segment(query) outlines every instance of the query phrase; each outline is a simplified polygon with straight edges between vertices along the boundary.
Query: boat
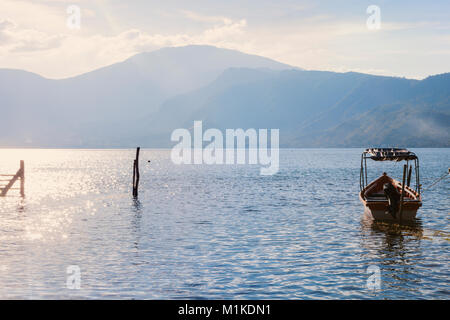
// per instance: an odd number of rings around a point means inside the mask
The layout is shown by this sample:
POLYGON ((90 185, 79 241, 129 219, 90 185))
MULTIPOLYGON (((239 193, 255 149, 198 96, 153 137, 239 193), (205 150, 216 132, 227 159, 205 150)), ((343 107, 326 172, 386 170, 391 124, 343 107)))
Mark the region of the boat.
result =
POLYGON ((418 210, 422 205, 420 190, 419 160, 416 154, 406 149, 396 148, 369 148, 364 151, 361 156, 360 185, 360 190, 359 197, 365 208, 364 214, 374 220, 410 221, 415 219, 418 210), (392 161, 397 162, 404 161, 402 182, 390 177, 386 172, 368 184, 367 177, 367 159, 375 161, 392 161), (411 185, 412 166, 410 162, 414 164, 415 182, 414 189, 411 185))

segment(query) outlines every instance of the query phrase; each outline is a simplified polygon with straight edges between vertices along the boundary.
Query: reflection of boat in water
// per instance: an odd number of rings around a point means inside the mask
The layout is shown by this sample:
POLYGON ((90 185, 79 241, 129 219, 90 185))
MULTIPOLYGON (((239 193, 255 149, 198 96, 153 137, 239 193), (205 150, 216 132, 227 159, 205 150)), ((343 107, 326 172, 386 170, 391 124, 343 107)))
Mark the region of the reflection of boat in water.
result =
POLYGON ((365 214, 375 220, 413 220, 416 216, 417 210, 422 204, 420 192, 419 162, 417 156, 412 152, 405 149, 389 148, 373 148, 364 150, 361 159, 360 184, 360 192, 359 196, 361 201, 365 207, 365 214), (367 177, 367 159, 378 161, 407 161, 403 168, 403 180, 400 182, 390 177, 385 173, 381 176, 368 184, 367 177), (412 171, 412 165, 408 166, 410 160, 414 163, 414 169, 416 180, 415 189, 410 187, 412 171))
POLYGON ((378 221, 370 219, 363 219, 361 222, 362 228, 379 234, 383 234, 387 237, 391 238, 400 237, 400 238, 409 237, 416 240, 421 239, 433 239, 429 237, 431 230, 424 230, 420 219, 416 219, 412 221, 407 221, 400 224, 394 222, 382 221, 378 221))
POLYGON ((430 277, 428 272, 441 272, 446 266, 436 262, 442 258, 442 252, 438 250, 429 250, 430 247, 439 246, 445 247, 450 239, 450 233, 442 231, 425 228, 420 218, 400 223, 396 221, 378 221, 362 215, 360 227, 360 254, 361 260, 367 268, 372 265, 378 266, 382 275, 381 290, 377 292, 376 299, 408 299, 417 294, 421 295, 424 289, 432 291, 436 284, 434 276, 430 277))
POLYGON ((397 290, 403 290, 406 284, 410 284, 414 283, 417 274, 416 267, 423 259, 423 249, 424 231, 420 218, 413 221, 398 223, 390 221, 377 221, 363 215, 361 222, 361 242, 363 259, 368 261, 372 264, 383 266, 383 271, 385 284, 390 283, 389 285, 397 290))
POLYGON ((435 242, 446 242, 450 241, 450 232, 427 228, 423 228, 421 219, 416 219, 409 221, 404 221, 400 224, 395 222, 387 221, 376 221, 365 216, 361 221, 362 230, 367 234, 367 232, 372 233, 372 236, 379 235, 384 235, 388 244, 391 240, 398 239, 403 240, 408 238, 408 241, 423 240, 427 240, 435 242))

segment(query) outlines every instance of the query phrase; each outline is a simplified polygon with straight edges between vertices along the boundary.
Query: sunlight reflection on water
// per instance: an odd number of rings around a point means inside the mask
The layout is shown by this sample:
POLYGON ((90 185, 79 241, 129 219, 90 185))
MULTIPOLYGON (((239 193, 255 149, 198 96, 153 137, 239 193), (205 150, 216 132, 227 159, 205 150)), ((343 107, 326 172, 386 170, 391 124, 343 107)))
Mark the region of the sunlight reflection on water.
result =
MULTIPOLYGON (((341 298, 449 298, 448 234, 449 204, 449 184, 448 179, 424 194, 424 206, 419 210, 420 218, 414 226, 398 227, 364 221, 363 208, 358 199, 360 149, 320 149, 281 150, 280 172, 273 176, 259 176, 259 166, 175 166, 170 161, 169 150, 142 150, 140 200, 133 200, 131 196, 131 181, 133 150, 24 150, 2 149, 0 153, 0 173, 12 173, 18 170, 19 160, 25 160, 26 180, 26 196, 23 200, 13 191, 7 198, 0 198, 0 298, 256 298, 307 298, 318 299, 341 298), (368 265, 381 267, 382 286, 380 291, 370 292, 366 287, 368 265), (81 290, 68 290, 66 285, 68 265, 79 265, 81 270, 81 290)), ((421 160, 422 184, 427 185, 446 171, 450 158, 450 149, 415 149, 421 160)), ((373 164, 369 179, 388 169, 373 164)), ((394 165, 395 175, 400 176, 401 165, 394 165)))

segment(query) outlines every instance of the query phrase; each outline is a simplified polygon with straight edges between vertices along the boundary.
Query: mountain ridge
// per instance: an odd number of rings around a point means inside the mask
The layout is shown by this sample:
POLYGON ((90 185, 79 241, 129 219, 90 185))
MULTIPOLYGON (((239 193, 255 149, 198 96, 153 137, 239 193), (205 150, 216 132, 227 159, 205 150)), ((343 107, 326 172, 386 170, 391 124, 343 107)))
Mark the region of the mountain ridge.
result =
POLYGON ((161 49, 150 53, 141 53, 123 61, 79 76, 63 79, 49 79, 27 71, 12 69, 0 69, 0 103, 2 114, 0 125, 6 129, 0 137, 0 147, 17 146, 68 147, 128 147, 138 145, 150 147, 171 147, 170 132, 179 127, 190 128, 194 120, 204 120, 205 127, 230 128, 280 128, 280 142, 283 147, 364 146, 370 143, 385 145, 401 143, 409 145, 449 147, 450 72, 419 80, 372 75, 354 72, 342 73, 304 70, 261 57, 209 46, 188 46, 161 49), (398 126, 391 120, 397 118, 398 126))

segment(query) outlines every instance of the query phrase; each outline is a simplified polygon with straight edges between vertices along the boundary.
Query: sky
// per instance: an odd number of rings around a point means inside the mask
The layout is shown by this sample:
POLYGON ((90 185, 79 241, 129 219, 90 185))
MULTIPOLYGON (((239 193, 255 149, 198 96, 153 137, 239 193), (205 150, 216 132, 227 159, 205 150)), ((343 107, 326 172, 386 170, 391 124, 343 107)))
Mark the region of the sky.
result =
POLYGON ((140 52, 151 51, 164 47, 203 44, 232 49, 263 56, 288 64, 310 70, 325 70, 341 72, 352 71, 383 75, 421 79, 434 74, 450 72, 450 0, 427 1, 409 0, 327 0, 306 1, 300 0, 214 0, 161 0, 0 0, 0 68, 22 69, 55 79, 71 77, 124 60, 140 52))

